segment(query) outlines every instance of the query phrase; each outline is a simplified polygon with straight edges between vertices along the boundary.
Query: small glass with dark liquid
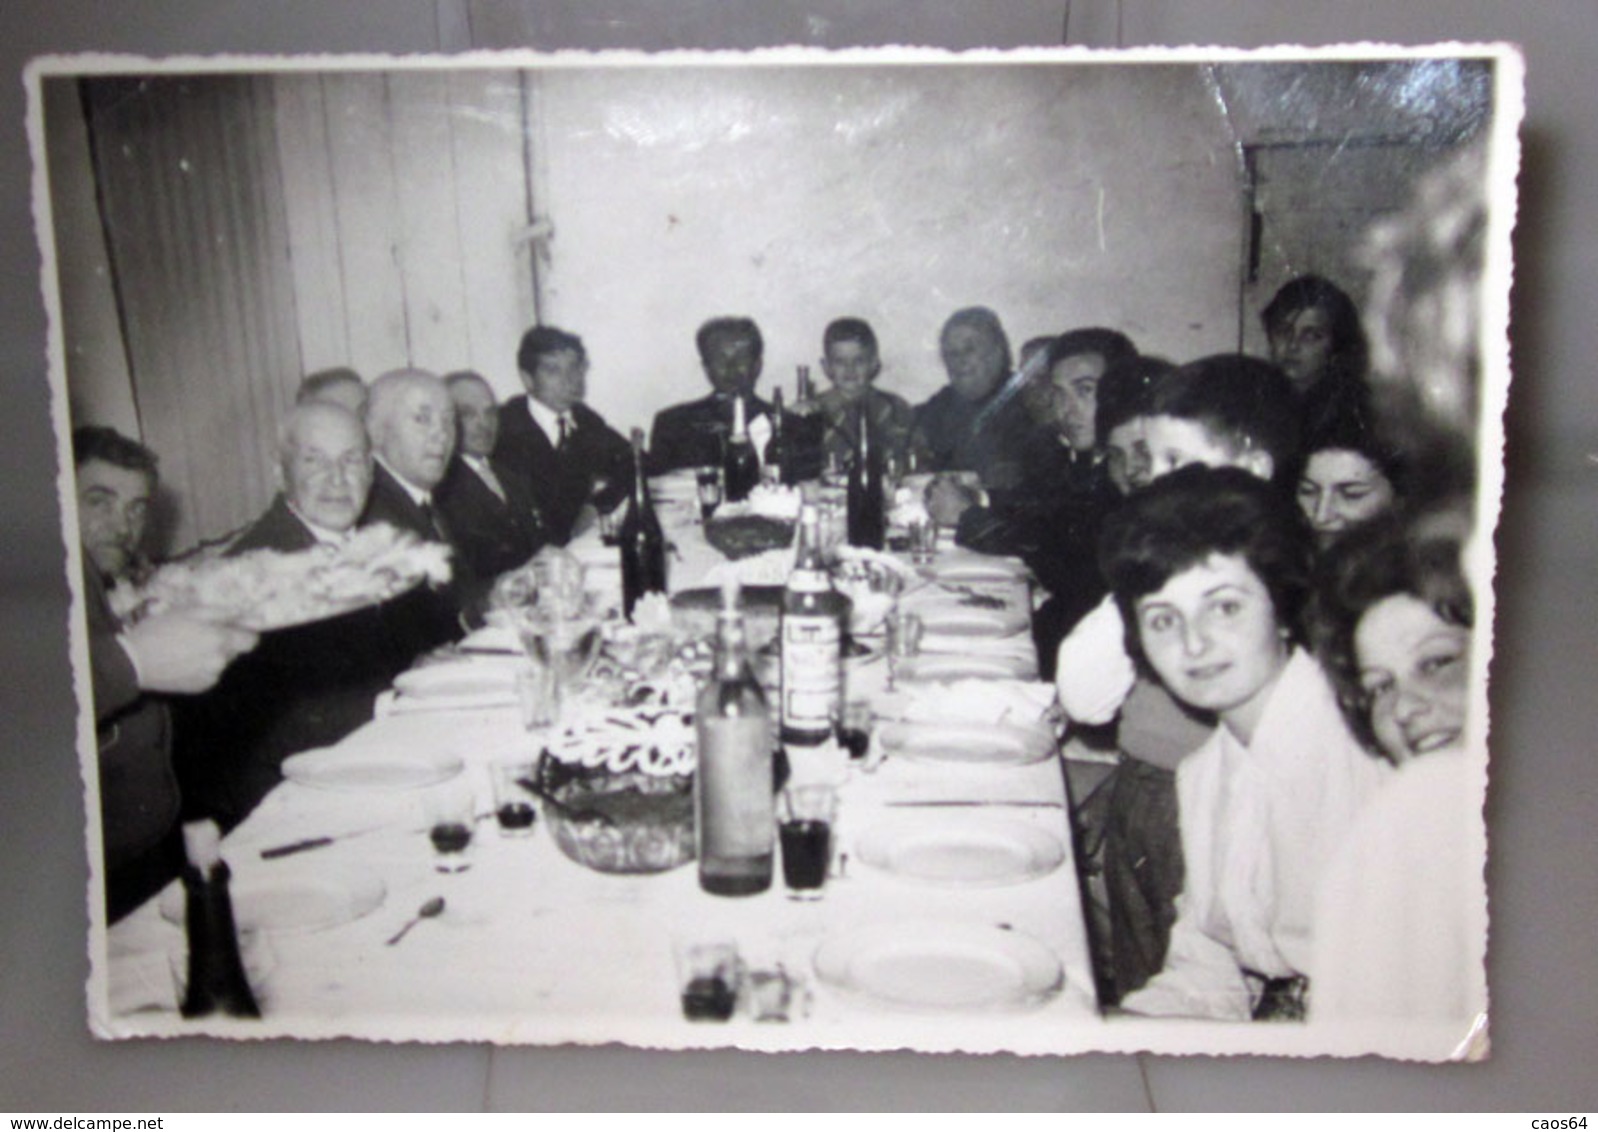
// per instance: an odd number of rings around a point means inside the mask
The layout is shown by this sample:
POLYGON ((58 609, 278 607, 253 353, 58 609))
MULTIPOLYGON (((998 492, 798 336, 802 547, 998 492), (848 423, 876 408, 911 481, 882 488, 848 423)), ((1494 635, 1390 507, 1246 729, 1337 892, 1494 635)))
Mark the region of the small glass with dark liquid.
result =
POLYGON ((425 806, 429 839, 435 851, 435 871, 447 874, 462 873, 470 868, 475 825, 475 802, 470 790, 451 784, 436 789, 428 795, 425 806))
POLYGON ((781 802, 779 830, 784 880, 792 900, 819 900, 830 867, 832 843, 832 828, 836 811, 836 790, 827 785, 806 785, 785 789, 781 802))
POLYGON ((865 700, 854 700, 844 704, 837 723, 836 734, 838 744, 847 751, 851 760, 862 760, 868 755, 874 718, 870 702, 865 700))
POLYGON ((736 944, 730 941, 693 941, 679 941, 675 951, 683 1017, 690 1021, 727 1021, 736 1010, 741 979, 741 963, 736 944))
POLYGON ((531 835, 536 819, 535 799, 528 786, 536 781, 532 763, 494 763, 490 767, 494 798, 494 812, 502 837, 525 837, 531 835))

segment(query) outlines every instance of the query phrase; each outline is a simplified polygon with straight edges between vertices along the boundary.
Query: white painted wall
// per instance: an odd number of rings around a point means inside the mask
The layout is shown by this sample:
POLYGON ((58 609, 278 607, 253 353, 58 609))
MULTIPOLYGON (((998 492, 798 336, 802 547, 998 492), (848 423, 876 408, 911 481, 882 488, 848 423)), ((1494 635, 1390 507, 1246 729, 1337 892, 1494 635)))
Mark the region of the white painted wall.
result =
POLYGON ((1147 349, 1179 359, 1235 347, 1241 237, 1240 170, 1218 109, 1193 67, 990 66, 960 72, 915 66, 679 67, 554 70, 536 76, 530 98, 540 169, 534 183, 535 210, 554 223, 542 293, 545 320, 583 334, 593 360, 589 399, 615 423, 644 422, 661 405, 704 393, 692 333, 707 316, 746 313, 761 323, 767 343, 766 379, 790 385, 795 364, 816 362, 824 323, 846 313, 871 319, 883 344, 883 385, 919 402, 943 384, 936 339, 943 319, 957 307, 984 303, 999 312, 1016 346, 1027 337, 1092 323, 1122 328, 1147 349))

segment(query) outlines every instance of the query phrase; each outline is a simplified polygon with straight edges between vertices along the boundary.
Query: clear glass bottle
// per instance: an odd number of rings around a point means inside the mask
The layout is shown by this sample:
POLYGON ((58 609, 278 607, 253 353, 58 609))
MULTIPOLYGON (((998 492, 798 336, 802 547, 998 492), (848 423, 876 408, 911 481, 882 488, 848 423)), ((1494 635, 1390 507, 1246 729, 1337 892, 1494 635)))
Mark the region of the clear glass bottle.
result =
POLYGON ((804 504, 801 509, 796 562, 785 587, 779 625, 780 663, 780 738, 785 745, 816 746, 830 738, 841 709, 843 693, 843 644, 853 603, 834 588, 821 552, 820 514, 814 505, 804 504))
POLYGON ((719 895, 751 895, 769 889, 773 874, 775 814, 773 795, 774 771, 770 714, 766 699, 748 660, 737 582, 729 582, 723 589, 714 669, 696 701, 697 765, 694 790, 699 880, 702 890, 719 895))
POLYGON ((619 530, 624 616, 630 620, 637 602, 647 593, 667 593, 667 558, 665 537, 649 493, 645 472, 644 435, 642 429, 633 429, 631 435, 634 469, 631 492, 619 530))
POLYGON ((728 438, 724 455, 724 493, 727 502, 740 502, 746 499, 760 479, 760 463, 748 434, 745 397, 740 396, 735 399, 732 431, 728 438))

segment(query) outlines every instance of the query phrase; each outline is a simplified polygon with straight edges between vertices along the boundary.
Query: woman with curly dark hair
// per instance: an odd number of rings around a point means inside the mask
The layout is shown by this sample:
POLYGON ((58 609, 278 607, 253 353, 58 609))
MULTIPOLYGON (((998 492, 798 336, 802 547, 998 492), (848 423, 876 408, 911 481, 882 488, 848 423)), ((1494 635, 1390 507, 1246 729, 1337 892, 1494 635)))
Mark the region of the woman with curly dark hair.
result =
POLYGON ((1127 647, 1135 662, 1187 706, 1216 714, 1220 726, 1176 770, 1179 819, 1186 873, 1164 967, 1151 982, 1122 1001, 1128 1012, 1223 1019, 1297 1019, 1305 1016, 1312 945, 1312 905, 1321 870, 1357 812, 1388 772, 1349 734, 1328 681, 1313 658, 1300 647, 1299 617, 1309 589, 1312 544, 1301 513, 1282 493, 1242 469, 1190 467, 1170 473, 1135 495, 1106 521, 1100 545, 1101 564, 1127 627, 1127 647))

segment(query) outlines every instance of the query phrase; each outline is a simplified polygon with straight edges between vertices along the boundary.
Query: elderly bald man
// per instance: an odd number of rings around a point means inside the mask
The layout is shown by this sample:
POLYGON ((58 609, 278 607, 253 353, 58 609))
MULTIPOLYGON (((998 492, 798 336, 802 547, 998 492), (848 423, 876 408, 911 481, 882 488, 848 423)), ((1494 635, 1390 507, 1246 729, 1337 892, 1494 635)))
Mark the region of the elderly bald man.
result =
MULTIPOLYGON (((214 689, 179 706, 176 721, 176 756, 186 807, 192 816, 211 816, 227 829, 240 822, 281 779, 281 761, 298 751, 331 745, 372 718, 374 700, 415 657, 404 641, 411 617, 408 595, 380 606, 263 634, 256 650, 233 665, 214 689)), ((298 552, 342 542, 356 527, 367 503, 374 473, 373 457, 363 422, 349 410, 334 402, 308 401, 296 405, 280 427, 278 477, 281 490, 266 511, 227 548, 228 557, 259 550, 298 552)))
POLYGON ((490 579, 479 579, 434 497, 448 471, 457 441, 457 408, 443 379, 429 371, 408 368, 391 371, 376 378, 370 387, 365 421, 375 460, 372 486, 362 524, 382 522, 451 547, 452 582, 442 591, 416 589, 410 625, 400 634, 404 647, 412 656, 462 637, 468 622, 478 620, 490 579))

